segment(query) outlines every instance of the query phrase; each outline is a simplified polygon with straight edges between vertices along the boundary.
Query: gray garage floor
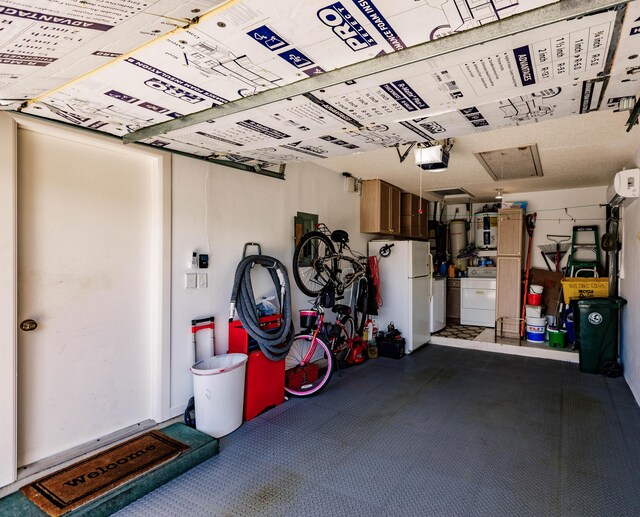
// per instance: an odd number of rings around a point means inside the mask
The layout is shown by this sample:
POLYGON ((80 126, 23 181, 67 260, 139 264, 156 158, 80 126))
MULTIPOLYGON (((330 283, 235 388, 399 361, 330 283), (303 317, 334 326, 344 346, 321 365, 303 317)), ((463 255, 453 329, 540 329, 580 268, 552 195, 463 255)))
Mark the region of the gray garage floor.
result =
POLYGON ((624 380, 580 373, 574 364, 430 345, 401 360, 378 359, 345 371, 341 377, 335 377, 325 391, 311 399, 295 399, 265 413, 221 440, 220 454, 119 512, 118 516, 399 516, 454 515, 541 516, 564 515, 605 516, 640 516, 640 410, 624 380))

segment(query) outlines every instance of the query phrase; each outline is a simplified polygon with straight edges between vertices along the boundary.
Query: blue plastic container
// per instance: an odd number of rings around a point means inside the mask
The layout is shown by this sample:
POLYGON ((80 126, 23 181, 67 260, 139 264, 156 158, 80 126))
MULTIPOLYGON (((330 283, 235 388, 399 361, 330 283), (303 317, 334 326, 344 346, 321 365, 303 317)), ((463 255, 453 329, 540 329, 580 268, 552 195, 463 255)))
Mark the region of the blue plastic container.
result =
POLYGON ((565 327, 567 332, 567 336, 569 343, 573 345, 575 342, 575 330, 573 318, 573 313, 568 313, 565 319, 565 327))
POLYGON ((546 325, 533 325, 527 324, 526 329, 526 335, 527 341, 541 343, 545 341, 545 335, 546 325))

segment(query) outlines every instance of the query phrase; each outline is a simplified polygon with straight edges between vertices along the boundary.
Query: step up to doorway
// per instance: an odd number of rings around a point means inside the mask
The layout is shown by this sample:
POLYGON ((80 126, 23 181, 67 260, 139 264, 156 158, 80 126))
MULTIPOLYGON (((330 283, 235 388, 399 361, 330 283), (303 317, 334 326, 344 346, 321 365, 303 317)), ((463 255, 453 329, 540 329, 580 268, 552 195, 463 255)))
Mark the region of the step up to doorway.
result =
POLYGON ((160 430, 148 432, 89 457, 42 478, 14 493, 0 500, 0 515, 18 515, 26 517, 59 516, 72 517, 80 515, 108 516, 218 453, 218 440, 182 424, 174 424, 160 430))

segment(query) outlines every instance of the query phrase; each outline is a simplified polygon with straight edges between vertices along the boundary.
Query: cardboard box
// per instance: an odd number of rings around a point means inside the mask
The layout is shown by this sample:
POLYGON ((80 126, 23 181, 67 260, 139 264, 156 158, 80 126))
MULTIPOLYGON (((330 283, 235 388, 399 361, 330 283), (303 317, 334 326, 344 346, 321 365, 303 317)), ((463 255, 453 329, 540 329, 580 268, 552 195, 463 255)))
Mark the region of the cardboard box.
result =
POLYGON ((530 285, 543 285, 542 304, 546 310, 545 309, 546 314, 553 314, 555 313, 557 301, 561 290, 561 280, 565 277, 562 273, 540 269, 532 268, 530 271, 530 285))

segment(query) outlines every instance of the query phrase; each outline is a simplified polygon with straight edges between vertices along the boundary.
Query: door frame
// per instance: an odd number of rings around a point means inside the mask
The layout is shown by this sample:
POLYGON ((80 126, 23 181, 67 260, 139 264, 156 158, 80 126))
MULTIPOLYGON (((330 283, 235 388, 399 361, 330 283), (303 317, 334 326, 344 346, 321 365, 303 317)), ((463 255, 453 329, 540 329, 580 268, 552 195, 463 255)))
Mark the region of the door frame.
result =
POLYGON ((0 413, 3 417, 0 421, 0 488, 17 480, 17 340, 17 265, 17 181, 18 165, 17 161, 18 129, 24 129, 125 154, 141 155, 149 159, 152 170, 151 215, 151 279, 152 321, 151 380, 149 418, 159 423, 170 418, 170 307, 171 283, 171 157, 169 153, 125 145, 113 139, 9 113, 0 113, 0 134, 9 137, 0 138, 0 413))

